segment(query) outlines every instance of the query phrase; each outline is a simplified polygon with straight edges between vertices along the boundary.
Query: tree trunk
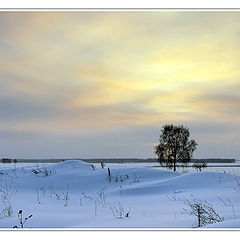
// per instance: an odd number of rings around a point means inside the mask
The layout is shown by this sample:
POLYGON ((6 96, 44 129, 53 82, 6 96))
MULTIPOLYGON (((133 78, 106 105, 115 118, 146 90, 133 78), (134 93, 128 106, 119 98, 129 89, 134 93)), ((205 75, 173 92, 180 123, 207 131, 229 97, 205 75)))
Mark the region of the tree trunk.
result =
POLYGON ((174 159, 174 167, 173 171, 176 171, 176 161, 174 159))
POLYGON ((198 216, 198 227, 201 227, 201 214, 200 207, 197 208, 198 216))

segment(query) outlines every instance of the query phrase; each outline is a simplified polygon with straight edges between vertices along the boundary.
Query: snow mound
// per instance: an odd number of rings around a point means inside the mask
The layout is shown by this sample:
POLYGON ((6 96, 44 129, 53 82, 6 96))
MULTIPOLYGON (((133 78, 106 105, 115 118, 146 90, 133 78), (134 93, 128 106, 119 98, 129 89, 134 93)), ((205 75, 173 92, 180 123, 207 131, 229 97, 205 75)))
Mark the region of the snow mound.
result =
MULTIPOLYGON (((232 188, 235 181, 237 177, 232 175, 214 172, 199 172, 195 173, 192 173, 180 175, 176 174, 174 178, 173 175, 169 174, 171 177, 164 179, 159 178, 154 182, 150 181, 141 183, 138 185, 131 186, 123 190, 123 194, 127 195, 144 194, 156 194, 168 192, 177 192, 194 191, 197 189, 213 189, 213 191, 220 190, 226 188, 232 188)), ((163 175, 163 172, 159 173, 163 175)))
MULTIPOLYGON (((212 204, 217 211, 227 221, 207 226, 205 228, 240 228, 240 219, 234 219, 232 208, 224 205, 218 197, 227 202, 228 198, 234 206, 236 217, 239 218, 239 192, 235 191, 236 182, 240 181, 240 177, 224 173, 212 172, 199 172, 182 174, 157 168, 131 168, 127 167, 119 168, 110 167, 111 179, 108 174, 108 165, 103 170, 98 163, 95 170, 90 164, 80 160, 69 160, 58 163, 50 164, 35 164, 22 168, 20 162, 17 168, 1 170, 0 179, 0 187, 9 199, 4 204, 10 203, 13 211, 12 216, 0 218, 0 228, 12 228, 18 220, 17 212, 22 208, 24 215, 33 214, 32 218, 27 221, 26 228, 99 228, 103 227, 128 228, 191 228, 196 225, 196 218, 192 215, 182 214, 184 208, 188 208, 184 202, 185 199, 191 200, 195 196, 212 204), (124 214, 130 210, 130 216, 120 219, 117 214, 124 210, 124 214)), ((1 204, 0 209, 1 213, 5 205, 1 204)))
POLYGON ((77 168, 80 170, 84 171, 89 170, 91 170, 91 168, 90 164, 87 163, 81 160, 69 160, 65 161, 58 163, 55 164, 50 166, 49 168, 53 168, 57 170, 63 170, 77 168))

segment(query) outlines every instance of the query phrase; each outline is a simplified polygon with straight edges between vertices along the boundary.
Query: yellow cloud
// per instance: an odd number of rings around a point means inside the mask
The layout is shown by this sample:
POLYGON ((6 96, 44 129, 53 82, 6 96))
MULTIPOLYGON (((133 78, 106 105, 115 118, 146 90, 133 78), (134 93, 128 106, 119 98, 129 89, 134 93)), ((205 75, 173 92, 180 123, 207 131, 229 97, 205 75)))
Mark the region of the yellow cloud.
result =
MULTIPOLYGON (((92 126, 103 126, 137 124, 151 124, 163 121, 174 121, 204 119, 210 116, 223 119, 227 118, 226 113, 219 111, 218 99, 228 91, 228 95, 236 95, 236 89, 234 84, 238 84, 240 78, 238 37, 240 26, 240 14, 236 12, 99 12, 48 12, 30 13, 20 12, 18 13, 0 13, 6 24, 6 28, 1 28, 4 45, 4 50, 0 56, 0 81, 5 83, 6 89, 0 89, 2 96, 28 99, 33 102, 49 101, 56 109, 60 109, 69 116, 43 122, 28 122, 26 127, 41 128, 51 129, 55 127, 61 129, 75 128, 80 129, 92 126), (220 96, 216 99, 211 98, 211 92, 220 96), (207 99, 194 101, 205 94, 207 99)), ((233 103, 228 102, 228 108, 233 103)), ((223 99, 221 104, 227 100, 223 99)))

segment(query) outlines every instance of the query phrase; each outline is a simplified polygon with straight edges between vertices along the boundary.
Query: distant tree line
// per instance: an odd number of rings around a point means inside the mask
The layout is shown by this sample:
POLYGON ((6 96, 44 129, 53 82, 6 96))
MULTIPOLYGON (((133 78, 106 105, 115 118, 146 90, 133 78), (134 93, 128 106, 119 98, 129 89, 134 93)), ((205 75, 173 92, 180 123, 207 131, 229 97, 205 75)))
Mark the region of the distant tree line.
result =
POLYGON ((6 158, 2 158, 2 163, 17 163, 17 160, 15 159, 6 158))

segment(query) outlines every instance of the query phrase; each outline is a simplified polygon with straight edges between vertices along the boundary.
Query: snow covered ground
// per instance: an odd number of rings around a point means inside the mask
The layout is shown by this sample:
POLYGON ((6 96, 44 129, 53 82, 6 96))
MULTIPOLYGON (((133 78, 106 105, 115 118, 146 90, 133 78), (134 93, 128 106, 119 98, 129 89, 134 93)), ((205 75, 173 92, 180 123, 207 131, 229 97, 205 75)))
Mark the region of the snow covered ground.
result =
POLYGON ((186 204, 186 200, 192 201, 196 198, 211 204, 223 221, 204 226, 204 228, 240 228, 240 192, 236 191, 237 181, 240 182, 239 169, 235 167, 223 169, 219 168, 207 168, 202 173, 190 168, 180 169, 176 172, 156 167, 156 163, 107 164, 103 170, 99 164, 94 164, 94 169, 90 164, 77 160, 72 160, 53 164, 37 164, 17 163, 14 168, 14 164, 0 164, 0 228, 13 228, 16 224, 19 228, 18 211, 22 210, 23 218, 33 215, 24 223, 24 228, 77 228, 81 229, 96 228, 118 229, 133 228, 159 228, 184 228, 191 229, 197 227, 197 218, 193 215, 185 214, 192 209, 186 204), (108 167, 110 167, 111 179, 108 175, 108 167))

